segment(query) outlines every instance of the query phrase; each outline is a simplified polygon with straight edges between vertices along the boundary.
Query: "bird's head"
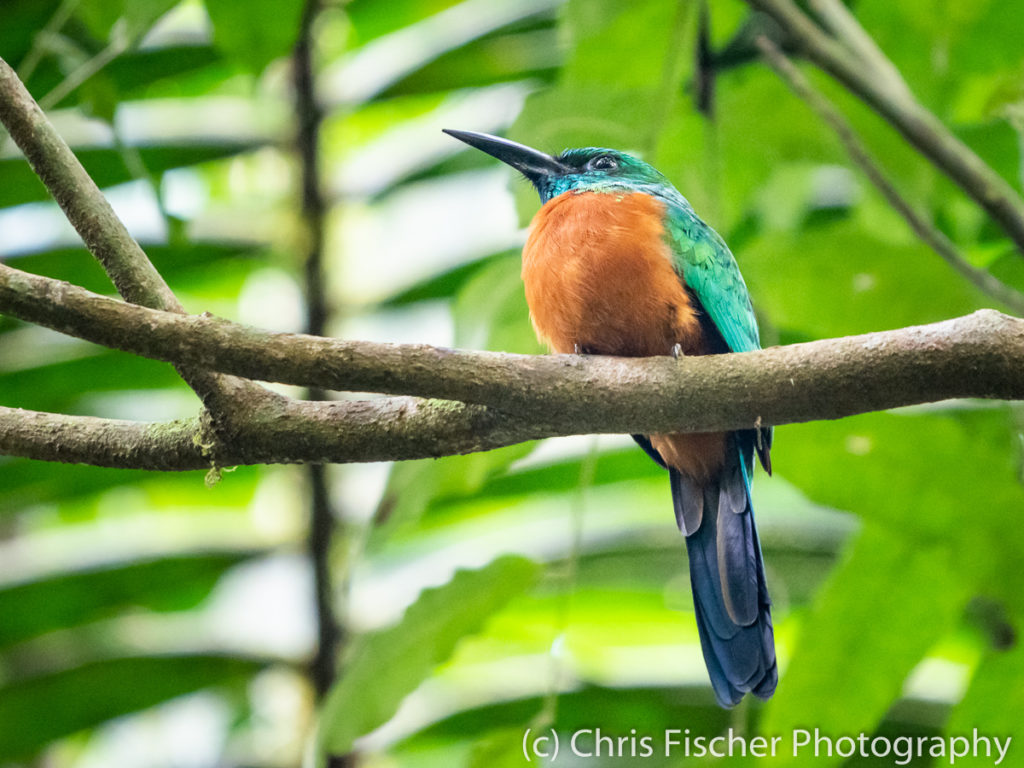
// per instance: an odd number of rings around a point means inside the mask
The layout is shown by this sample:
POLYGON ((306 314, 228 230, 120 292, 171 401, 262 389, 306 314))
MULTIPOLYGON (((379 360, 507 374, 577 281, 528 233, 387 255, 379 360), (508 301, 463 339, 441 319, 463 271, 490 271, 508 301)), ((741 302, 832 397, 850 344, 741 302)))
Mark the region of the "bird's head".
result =
POLYGON ((615 189, 646 191, 662 186, 671 186, 666 177, 648 164, 630 155, 616 150, 592 147, 566 150, 556 156, 549 155, 524 145, 502 138, 482 133, 445 129, 444 132, 498 159, 519 171, 535 186, 543 203, 567 191, 610 191, 615 189))

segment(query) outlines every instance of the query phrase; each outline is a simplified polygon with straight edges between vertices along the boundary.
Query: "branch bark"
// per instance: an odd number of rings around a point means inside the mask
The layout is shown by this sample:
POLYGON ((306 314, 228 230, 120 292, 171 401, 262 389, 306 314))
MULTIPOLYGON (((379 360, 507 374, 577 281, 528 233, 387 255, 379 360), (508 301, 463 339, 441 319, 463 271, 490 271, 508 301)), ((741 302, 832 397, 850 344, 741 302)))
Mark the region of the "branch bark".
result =
POLYGON ((99 260, 121 295, 128 301, 155 308, 184 312, 182 307, 140 247, 117 217, 109 203, 56 131, 8 64, 0 58, 0 120, 37 174, 95 257, 99 260))
MULTIPOLYGON (((216 466, 294 463, 345 463, 428 458, 490 449, 545 436, 547 431, 540 421, 522 420, 510 424, 490 408, 441 401, 395 398, 341 402, 298 402, 281 398, 253 412, 250 419, 238 422, 237 429, 217 443, 216 466)), ((45 413, 0 406, 0 454, 50 461, 87 464, 96 466, 166 471, 209 470, 213 460, 210 428, 202 418, 151 423, 45 413)))
MULTIPOLYGON (((566 355, 531 356, 337 340, 297 334, 269 333, 210 316, 182 316, 112 300, 69 285, 0 265, 0 311, 110 347, 161 360, 204 367, 249 378, 334 389, 443 398, 451 402, 393 399, 331 403, 298 403, 283 398, 253 412, 223 446, 223 464, 316 461, 344 462, 409 459, 480 450, 542 437, 573 434, 725 430, 824 419, 956 397, 1024 399, 1024 321, 989 310, 934 324, 735 354, 702 357, 633 359, 566 355)), ((21 429, 8 433, 17 420, 8 413, 0 450, 17 455, 63 460, 21 429)), ((94 462, 83 448, 70 459, 103 465, 158 467, 159 456, 136 460, 104 448, 94 462)), ((111 425, 138 443, 137 426, 111 425)), ((182 448, 175 442, 169 453, 181 457, 182 448)), ((197 466, 178 458, 178 469, 197 466)), ((203 454, 193 445, 191 456, 203 454)))

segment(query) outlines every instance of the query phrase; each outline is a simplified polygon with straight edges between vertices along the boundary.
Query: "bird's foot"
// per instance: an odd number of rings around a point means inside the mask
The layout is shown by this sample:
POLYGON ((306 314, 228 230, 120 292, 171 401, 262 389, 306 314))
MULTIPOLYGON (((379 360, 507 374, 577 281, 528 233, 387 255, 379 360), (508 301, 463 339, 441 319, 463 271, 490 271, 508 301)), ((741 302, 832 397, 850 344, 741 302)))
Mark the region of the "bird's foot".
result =
POLYGON ((682 347, 680 343, 677 343, 672 346, 671 353, 672 357, 677 360, 683 356, 683 352, 682 347))

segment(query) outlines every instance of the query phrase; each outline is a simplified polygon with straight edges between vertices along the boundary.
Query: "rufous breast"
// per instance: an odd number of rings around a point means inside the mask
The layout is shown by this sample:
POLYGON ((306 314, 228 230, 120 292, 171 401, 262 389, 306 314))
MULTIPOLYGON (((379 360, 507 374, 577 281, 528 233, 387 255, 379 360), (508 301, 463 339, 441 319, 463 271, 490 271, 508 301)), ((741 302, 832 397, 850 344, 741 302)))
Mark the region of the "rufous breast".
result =
POLYGON ((522 275, 532 320, 538 336, 555 352, 568 353, 578 350, 598 354, 644 356, 669 354, 677 342, 688 353, 699 353, 700 326, 681 279, 673 267, 663 225, 664 203, 644 193, 578 192, 569 191, 547 202, 535 216, 523 254, 522 275))

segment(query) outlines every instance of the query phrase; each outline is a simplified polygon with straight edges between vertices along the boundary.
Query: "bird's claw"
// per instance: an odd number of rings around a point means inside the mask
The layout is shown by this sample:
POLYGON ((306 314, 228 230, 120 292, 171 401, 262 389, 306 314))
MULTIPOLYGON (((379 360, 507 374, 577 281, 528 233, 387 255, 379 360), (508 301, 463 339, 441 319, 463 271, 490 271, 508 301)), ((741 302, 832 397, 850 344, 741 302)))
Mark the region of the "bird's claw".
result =
POLYGON ((677 360, 683 356, 683 352, 682 347, 680 343, 677 343, 672 346, 671 353, 672 357, 677 360))

